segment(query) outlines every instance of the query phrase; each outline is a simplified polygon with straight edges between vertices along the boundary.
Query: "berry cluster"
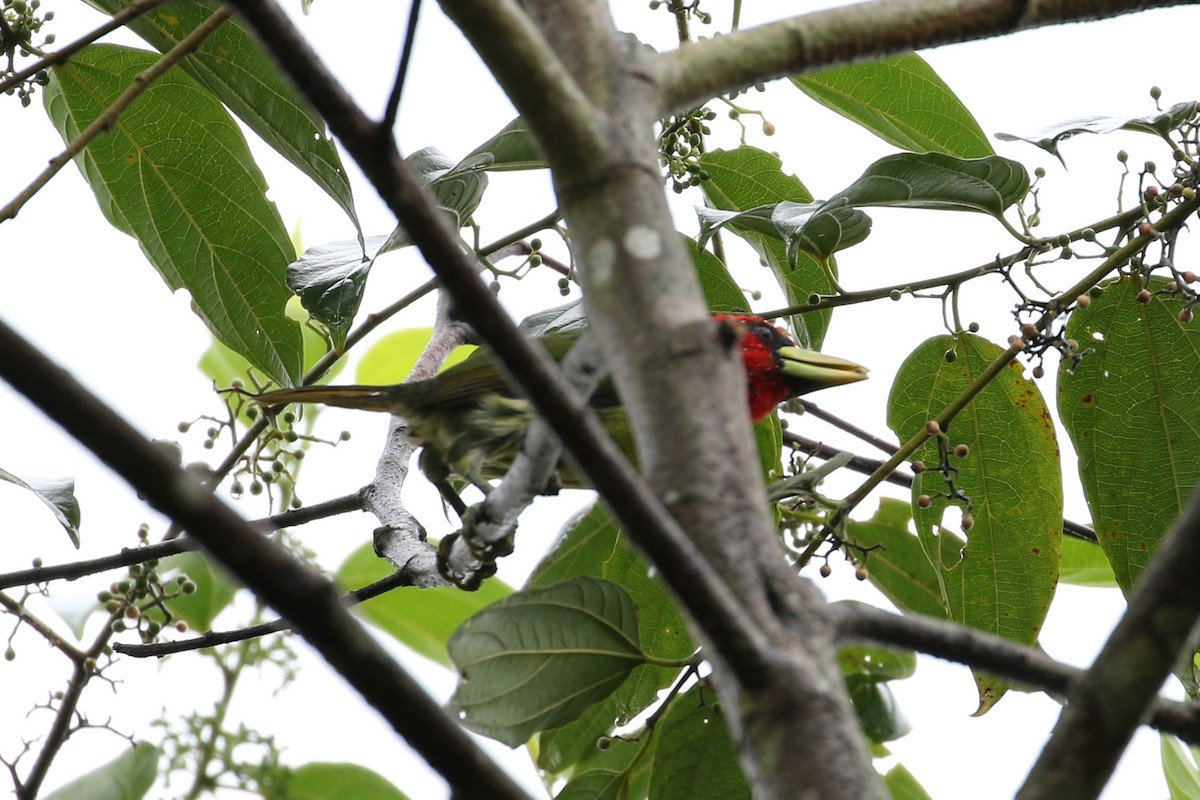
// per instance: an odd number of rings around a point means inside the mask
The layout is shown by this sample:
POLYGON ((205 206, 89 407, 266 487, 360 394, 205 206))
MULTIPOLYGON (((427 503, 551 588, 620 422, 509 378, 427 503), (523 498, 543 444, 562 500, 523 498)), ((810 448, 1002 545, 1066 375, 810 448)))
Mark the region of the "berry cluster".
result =
POLYGON ((16 63, 18 57, 43 56, 42 48, 54 43, 56 36, 52 33, 45 34, 40 43, 35 44, 34 39, 46 24, 54 19, 54 11, 47 11, 39 15, 41 0, 0 0, 0 52, 7 61, 0 70, 0 82, 5 85, 5 93, 9 95, 17 94, 23 107, 29 106, 36 86, 45 86, 49 80, 49 74, 44 68, 22 79, 10 80, 19 73, 16 63))

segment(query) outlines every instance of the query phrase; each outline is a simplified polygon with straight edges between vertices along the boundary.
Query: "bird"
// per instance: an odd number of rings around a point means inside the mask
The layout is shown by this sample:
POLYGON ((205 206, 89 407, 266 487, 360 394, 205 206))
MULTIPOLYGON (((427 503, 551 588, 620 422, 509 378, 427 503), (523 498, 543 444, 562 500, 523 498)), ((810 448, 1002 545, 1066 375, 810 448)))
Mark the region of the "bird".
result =
MULTIPOLYGON (((273 410, 293 402, 394 413, 408 422, 410 442, 424 446, 419 465, 428 478, 437 485, 454 476, 476 484, 505 475, 535 414, 530 403, 513 389, 503 370, 481 348, 463 361, 426 380, 379 386, 352 385, 295 387, 248 395, 264 409, 273 410)), ((714 322, 728 325, 740 344, 747 381, 749 415, 754 422, 764 418, 785 400, 820 389, 864 380, 869 372, 859 364, 799 347, 783 330, 757 315, 714 313, 714 322)), ((610 382, 603 383, 589 401, 611 436, 628 454, 633 452, 633 437, 627 417, 610 382)), ((561 360, 575 340, 573 335, 547 335, 538 339, 554 359, 561 360)), ((590 484, 569 462, 559 463, 559 485, 571 488, 587 488, 590 484)))

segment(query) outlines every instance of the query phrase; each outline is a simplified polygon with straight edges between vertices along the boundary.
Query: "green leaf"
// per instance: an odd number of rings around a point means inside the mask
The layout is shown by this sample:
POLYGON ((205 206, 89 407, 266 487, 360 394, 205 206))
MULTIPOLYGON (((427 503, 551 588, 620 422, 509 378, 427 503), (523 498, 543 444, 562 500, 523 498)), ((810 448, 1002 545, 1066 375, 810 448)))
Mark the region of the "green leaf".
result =
MULTIPOLYGON (((616 522, 603 504, 595 503, 587 512, 568 523, 560 539, 536 570, 530 581, 530 586, 544 586, 582 575, 606 579, 622 587, 637 604, 640 647, 647 656, 665 660, 684 660, 694 652, 695 646, 687 633, 683 616, 674 599, 657 578, 651 576, 648 564, 625 541, 616 522)), ((679 670, 646 664, 634 670, 631 677, 609 696, 589 709, 577 721, 540 735, 538 766, 550 773, 562 772, 594 751, 597 740, 637 716, 657 699, 659 691, 668 686, 677 678, 679 670)))
POLYGON ((181 573, 186 575, 196 586, 196 591, 189 595, 185 594, 168 601, 166 605, 174 617, 186 621, 191 628, 201 632, 210 630, 215 619, 232 601, 240 585, 234 581, 228 573, 214 564, 205 556, 197 552, 188 552, 163 560, 159 571, 165 576, 181 573))
POLYGON ((915 778, 903 765, 897 764, 885 774, 884 779, 885 784, 894 800, 933 800, 915 778))
POLYGON ((619 800, 626 795, 624 791, 626 784, 625 773, 609 770, 591 770, 572 778, 555 797, 555 800, 619 800))
POLYGON ((829 259, 835 252, 863 241, 870 234, 871 220, 865 213, 844 205, 829 206, 823 203, 797 203, 783 201, 776 204, 758 207, 744 212, 734 212, 705 208, 696 208, 700 223, 699 247, 703 246, 719 228, 730 225, 781 240, 785 243, 788 266, 794 269, 801 251, 821 260, 829 259))
POLYGON ((908 54, 873 62, 840 67, 812 74, 793 77, 791 81, 802 91, 823 105, 860 125, 899 149, 915 152, 938 152, 965 158, 973 158, 991 155, 993 150, 979 124, 958 98, 920 55, 908 54))
MULTIPOLYGON (((461 162, 457 165, 435 147, 426 147, 415 152, 405 159, 417 172, 422 182, 433 194, 439 206, 448 216, 453 227, 457 229, 466 225, 477 207, 488 184, 488 178, 483 170, 472 169, 469 164, 461 162)), ((396 228, 380 253, 392 251, 413 244, 412 240, 401 226, 396 228)))
POLYGON ((912 651, 865 645, 855 645, 838 647, 838 662, 843 675, 847 677, 858 676, 874 682, 883 682, 911 677, 916 671, 916 654, 912 651))
MULTIPOLYGON (((708 152, 700 160, 700 165, 711 177, 700 184, 710 205, 715 209, 732 212, 742 212, 787 201, 803 204, 812 202, 813 196, 796 177, 784 174, 779 157, 753 147, 743 146, 731 151, 719 150, 708 152)), ((813 293, 828 294, 835 290, 830 273, 836 274, 836 268, 831 258, 827 269, 807 254, 798 254, 794 265, 789 266, 787 247, 772 234, 734 223, 729 229, 745 239, 771 269, 790 305, 803 305, 813 293)), ((819 350, 828 329, 831 311, 824 310, 791 317, 802 346, 819 350)))
POLYGON ((735 313, 745 313, 750 310, 744 293, 732 277, 724 263, 714 254, 704 249, 692 239, 685 236, 683 241, 690 254, 698 274, 708 308, 714 312, 735 313))
POLYGON ((1105 134, 1121 130, 1141 132, 1166 137, 1173 130, 1179 127, 1196 113, 1196 102, 1185 102, 1174 105, 1166 111, 1150 115, 1113 117, 1099 116, 1083 117, 1055 123, 1037 131, 1024 135, 1015 135, 1001 132, 994 135, 1001 141, 1025 141, 1046 151, 1063 161, 1059 148, 1060 143, 1080 133, 1105 134))
POLYGON ((853 208, 842 206, 835 207, 817 203, 799 204, 784 201, 776 205, 771 218, 787 243, 789 265, 795 267, 800 252, 808 253, 819 260, 827 260, 836 252, 862 242, 869 235, 872 221, 865 213, 853 208))
POLYGON ((1160 749, 1164 775, 1170 792, 1170 800, 1200 800, 1200 771, 1197 767, 1197 750, 1186 746, 1173 736, 1162 734, 1160 738, 1160 749))
POLYGON ((890 688, 886 683, 872 680, 864 675, 850 675, 846 680, 848 691, 861 727, 864 733, 872 742, 881 743, 895 740, 902 737, 911 731, 911 725, 897 704, 890 688))
POLYGON ((1101 588, 1114 588, 1118 585, 1111 565, 1108 561, 1102 548, 1094 543, 1085 541, 1069 536, 1064 536, 1062 542, 1062 555, 1060 565, 1060 582, 1074 585, 1101 588))
POLYGON ((869 521, 849 520, 847 528, 848 539, 856 546, 868 549, 869 579, 899 609, 941 618, 949 616, 938 573, 918 538, 910 529, 912 522, 911 502, 882 497, 878 509, 869 521))
MULTIPOLYGON (((305 309, 329 329, 335 348, 340 351, 360 306, 370 271, 379 255, 411 245, 414 241, 399 225, 388 237, 370 237, 368 246, 361 242, 336 242, 309 249, 304 256, 287 267, 287 285, 301 297, 305 309)), ((454 164, 436 148, 426 147, 404 159, 417 171, 421 181, 430 190, 455 229, 467 225, 489 182, 485 171, 454 164)))
MULTIPOLYGON (((291 385, 300 377, 303 345, 298 327, 284 312, 290 294, 283 280, 293 248, 275 206, 265 198, 266 183, 251 157, 243 135, 221 104, 182 71, 167 71, 118 120, 75 159, 107 218, 115 227, 135 237, 171 290, 188 289, 195 309, 216 337, 281 385, 291 385)), ((152 54, 111 45, 91 45, 56 67, 45 90, 46 110, 65 141, 73 140, 158 58, 152 54)))
POLYGON ((466 727, 515 747, 528 739, 534 732, 566 724, 612 693, 644 659, 638 640, 636 609, 627 592, 611 582, 581 577, 543 589, 521 591, 487 608, 462 625, 450 639, 448 649, 461 677, 451 702, 466 727))
POLYGON ((651 776, 649 796, 657 800, 735 800, 752 796, 739 762, 721 707, 711 691, 694 687, 675 699, 654 731, 658 740, 656 756, 651 776))
MULTIPOLYGON (((229 387, 235 379, 245 382, 251 371, 251 364, 241 355, 213 339, 196 364, 201 372, 212 380, 217 387, 229 387)), ((304 358, 304 373, 308 373, 316 363, 328 350, 328 343, 312 326, 304 324, 310 318, 297 297, 293 296, 288 302, 286 309, 287 316, 301 324, 304 358)), ((332 380, 345 366, 344 360, 339 360, 330 365, 321 382, 332 380)), ((314 406, 306 413, 309 423, 320 407, 314 406)))
POLYGON ((79 529, 81 518, 81 510, 77 499, 74 495, 74 478, 65 478, 46 480, 24 480, 0 468, 0 481, 8 482, 30 491, 50 509, 59 523, 67 533, 76 548, 80 548, 79 529))
POLYGON ((407 800, 407 796, 382 776, 362 766, 348 763, 318 763, 304 764, 295 769, 288 779, 286 797, 290 800, 345 800, 351 798, 355 800, 407 800))
POLYGON ((145 742, 138 742, 115 759, 100 767, 75 779, 56 791, 44 796, 44 800, 138 800, 147 794, 157 777, 157 767, 160 753, 157 747, 145 742))
POLYGON ((303 307, 329 330, 336 349, 341 349, 360 305, 369 272, 380 250, 388 240, 388 236, 374 236, 364 240, 342 240, 312 247, 306 250, 299 259, 288 265, 286 276, 288 288, 299 296, 303 307))
MULTIPOLYGON (((236 16, 227 20, 204 40, 196 51, 181 62, 182 69, 211 92, 272 148, 308 176, 340 205, 361 235, 349 182, 334 144, 326 133, 324 122, 285 76, 243 20, 236 16)), ((169 51, 220 7, 219 3, 190 0, 175 0, 170 4, 151 9, 127 23, 128 27, 161 52, 169 51)), ((93 6, 112 15, 131 4, 125 0, 86 0, 93 6)))
POLYGON ((596 503, 567 522, 555 543, 535 568, 527 584, 527 588, 545 588, 578 576, 603 577, 604 564, 613 556, 621 540, 620 530, 611 516, 600 504, 596 503))
POLYGON ((1023 166, 1017 162, 997 156, 972 159, 962 159, 937 153, 902 153, 882 158, 875 162, 850 186, 824 203, 823 210, 844 206, 877 206, 982 212, 1003 220, 1003 211, 1024 197, 1029 187, 1029 178, 1023 166))
MULTIPOLYGON (((1195 379, 1200 372, 1200 326, 1182 324, 1177 316, 1185 305, 1181 300, 1158 293, 1144 306, 1135 299, 1143 286, 1133 278, 1106 284, 1103 292, 1087 307, 1073 311, 1065 336, 1092 350, 1072 372, 1064 366, 1059 375, 1059 411, 1078 456, 1078 468, 1096 533, 1122 590, 1128 593, 1200 480, 1200 426, 1200 388, 1195 379)), ((1149 288, 1156 292, 1163 290, 1164 282, 1156 279, 1149 288)))
MULTIPOLYGON (((365 385, 388 385, 402 382, 408 377, 432 335, 433 328, 416 328, 390 332, 382 337, 361 356, 356 369, 356 382, 365 385)), ((442 370, 461 362, 476 350, 476 346, 461 346, 453 350, 441 366, 442 370)))
MULTIPOLYGON (((354 611, 420 655, 447 666, 451 665, 446 643, 455 630, 473 614, 512 594, 512 589, 497 578, 485 582, 478 591, 468 592, 452 587, 421 589, 406 587, 394 590, 355 606, 354 611)), ((344 589, 358 589, 392 575, 394 570, 374 553, 372 545, 368 543, 355 550, 337 570, 336 580, 344 589)))
POLYGON ((520 322, 519 328, 530 337, 541 337, 553 334, 565 334, 582 332, 588 326, 582 299, 578 298, 562 305, 531 314, 520 322))
MULTIPOLYGON (((1053 424, 1037 386, 1023 377, 1020 365, 1013 361, 966 406, 945 430, 949 450, 962 443, 970 447, 966 459, 948 455, 955 487, 970 499, 974 528, 960 532, 944 514, 953 507, 963 512, 962 502, 950 503, 946 478, 935 467, 941 462, 935 436, 914 455, 932 468, 916 476, 913 487, 914 506, 919 495, 931 496, 931 506, 913 510, 918 535, 939 576, 944 599, 954 620, 1026 644, 1034 644, 1054 593, 1061 549, 1062 495, 1060 466, 1053 424)), ((957 397, 1004 351, 994 344, 971 334, 930 338, 916 349, 899 369, 889 398, 888 424, 902 441, 910 439, 957 397), (958 358, 948 362, 944 353, 954 349, 958 358)), ((1004 685, 977 673, 982 713, 999 699, 1004 685)))
POLYGON ((501 131, 479 146, 460 162, 460 167, 493 171, 512 171, 545 168, 546 164, 533 136, 522 118, 518 117, 504 127, 501 131))

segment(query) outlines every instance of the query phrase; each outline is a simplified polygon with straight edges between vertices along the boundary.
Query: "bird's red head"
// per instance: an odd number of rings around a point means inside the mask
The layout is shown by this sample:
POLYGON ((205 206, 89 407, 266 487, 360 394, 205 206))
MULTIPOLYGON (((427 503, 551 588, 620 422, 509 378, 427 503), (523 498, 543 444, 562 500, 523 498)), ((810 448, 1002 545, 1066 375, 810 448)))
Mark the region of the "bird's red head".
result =
POLYGON ((713 317, 720 322, 733 324, 742 331, 740 343, 746 372, 749 404, 752 420, 757 421, 767 416, 781 403, 790 398, 826 387, 859 381, 867 378, 867 370, 855 363, 800 348, 785 332, 761 317, 745 314, 717 314, 713 317))

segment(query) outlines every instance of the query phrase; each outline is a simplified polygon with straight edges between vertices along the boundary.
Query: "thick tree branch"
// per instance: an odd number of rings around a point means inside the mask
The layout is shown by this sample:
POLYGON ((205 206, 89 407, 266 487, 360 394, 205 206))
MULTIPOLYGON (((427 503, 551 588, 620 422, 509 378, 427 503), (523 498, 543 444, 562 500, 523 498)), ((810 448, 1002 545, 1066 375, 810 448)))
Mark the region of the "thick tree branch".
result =
MULTIPOLYGON (((1045 692, 1061 700, 1065 698, 1076 683, 1085 677, 1086 671, 1053 660, 1042 651, 986 632, 947 621, 916 615, 899 615, 861 604, 843 604, 832 605, 831 610, 839 630, 839 641, 843 643, 864 642, 902 647, 989 672, 1018 684, 1045 692)), ((1200 705, 1159 699, 1151 705, 1152 710, 1147 719, 1148 724, 1158 730, 1175 735, 1192 744, 1200 744, 1200 705)))
POLYGON ((839 675, 819 593, 788 570, 773 533, 746 411, 745 373, 731 349, 715 336, 691 260, 677 236, 666 204, 653 133, 658 110, 650 52, 615 30, 605 4, 591 0, 531 0, 523 5, 587 100, 564 103, 563 116, 598 119, 605 137, 582 158, 560 129, 542 125, 540 108, 549 99, 530 90, 526 77, 550 57, 503 48, 489 31, 498 15, 522 13, 501 3, 484 6, 494 16, 486 26, 477 3, 443 0, 443 9, 465 32, 530 126, 548 160, 563 213, 571 229, 591 328, 597 331, 611 374, 628 411, 644 473, 692 539, 690 548, 663 552, 636 525, 625 528, 651 557, 667 582, 690 610, 716 666, 714 677, 726 707, 751 785, 762 798, 813 796, 872 798, 883 796, 839 675), (681 578, 673 563, 693 551, 709 562, 737 598, 746 628, 740 643, 725 638, 693 602, 698 586, 681 578), (780 757, 801 740, 814 746, 805 761, 780 757), (798 620, 806 635, 781 625, 779 615, 798 620))
MULTIPOLYGON (((411 458, 416 448, 408 435, 407 424, 403 418, 393 415, 390 420, 387 439, 378 461, 374 481, 363 490, 365 508, 376 516, 382 527, 375 531, 374 544, 376 553, 388 559, 413 585, 425 588, 451 585, 438 572, 436 551, 427 541, 425 528, 404 506, 401 499, 401 490, 407 477, 411 458)), ((450 318, 451 298, 443 293, 439 298, 437 315, 431 339, 419 357, 407 380, 418 381, 432 378, 453 349, 469 340, 470 328, 450 318)))
POLYGON ((1173 530, 1166 536, 1130 595, 1128 608, 1084 678, 1077 682, 1067 696, 1068 702, 1049 740, 1017 796, 1021 800, 1050 800, 1067 797, 1084 799, 1098 797, 1158 690, 1175 667, 1200 618, 1200 593, 1196 589, 1196 575, 1200 573, 1200 491, 1195 493, 1173 530))
POLYGON ((877 0, 812 13, 692 44, 662 55, 657 78, 663 91, 660 113, 664 115, 698 106, 715 96, 765 81, 859 61, 874 59, 918 49, 990 37, 1053 24, 1113 17, 1146 9, 1190 4, 1191 0, 1060 0, 1039 3, 1032 0, 877 0))
POLYGON ((330 582, 288 554, 282 547, 258 534, 249 524, 181 469, 172 459, 9 327, 0 322, 0 376, 98 456, 157 507, 188 531, 247 585, 293 624, 304 636, 454 788, 455 793, 464 797, 527 800, 527 796, 414 681, 343 607, 330 582))
POLYGON ((268 0, 236 0, 237 7, 352 155, 454 297, 458 312, 491 347, 498 359, 516 379, 595 486, 604 495, 626 529, 639 531, 641 544, 669 575, 673 586, 690 586, 688 605, 693 613, 721 636, 727 647, 746 654, 741 666, 749 676, 765 667, 755 656, 770 649, 745 622, 741 605, 718 579, 712 567, 695 553, 688 536, 636 474, 585 403, 570 389, 557 366, 542 349, 531 344, 502 309, 490 289, 477 275, 475 262, 462 250, 457 236, 413 170, 396 154, 386 131, 380 131, 344 91, 278 6, 268 0))

